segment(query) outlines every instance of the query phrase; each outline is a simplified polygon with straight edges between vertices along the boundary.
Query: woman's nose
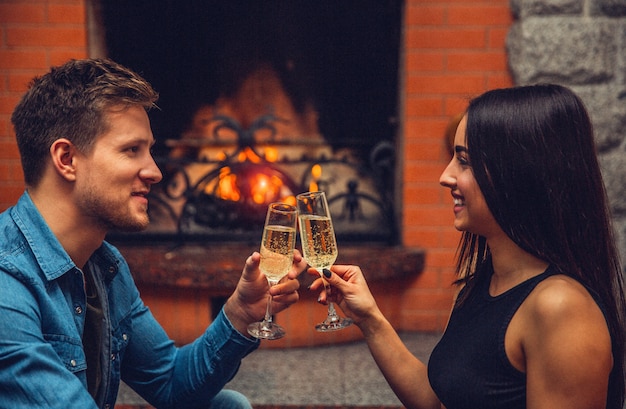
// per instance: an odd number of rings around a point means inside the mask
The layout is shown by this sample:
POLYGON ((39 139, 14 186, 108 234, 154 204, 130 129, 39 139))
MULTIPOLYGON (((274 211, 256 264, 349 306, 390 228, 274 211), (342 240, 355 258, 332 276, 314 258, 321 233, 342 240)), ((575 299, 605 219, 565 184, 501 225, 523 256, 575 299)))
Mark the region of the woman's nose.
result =
POLYGON ((452 188, 456 184, 456 180, 453 176, 451 172, 451 169, 452 161, 451 161, 441 174, 439 180, 440 185, 444 187, 452 188))

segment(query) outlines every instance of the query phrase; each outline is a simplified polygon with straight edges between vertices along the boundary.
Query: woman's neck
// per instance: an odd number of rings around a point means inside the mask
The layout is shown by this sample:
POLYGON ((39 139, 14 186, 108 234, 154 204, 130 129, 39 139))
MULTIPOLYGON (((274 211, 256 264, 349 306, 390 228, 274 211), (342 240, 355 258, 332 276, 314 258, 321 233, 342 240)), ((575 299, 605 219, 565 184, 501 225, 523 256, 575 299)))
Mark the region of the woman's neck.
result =
POLYGON ((515 244, 510 238, 506 238, 495 240, 488 240, 488 245, 492 256, 493 274, 490 285, 490 293, 495 296, 502 293, 531 278, 544 272, 547 268, 549 263, 525 251, 515 244))

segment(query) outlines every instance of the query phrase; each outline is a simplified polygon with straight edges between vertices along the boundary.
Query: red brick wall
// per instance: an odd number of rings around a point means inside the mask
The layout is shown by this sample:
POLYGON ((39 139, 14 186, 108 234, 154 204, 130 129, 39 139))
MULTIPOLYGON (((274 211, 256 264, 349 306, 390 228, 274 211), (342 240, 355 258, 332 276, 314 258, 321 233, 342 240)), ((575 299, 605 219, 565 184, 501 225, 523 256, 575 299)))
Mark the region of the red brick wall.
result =
POLYGON ((451 304, 451 283, 454 278, 453 273, 454 256, 459 235, 453 228, 452 201, 448 191, 438 185, 439 176, 450 159, 444 141, 445 128, 452 117, 464 111, 467 98, 493 88, 513 85, 508 72, 505 48, 505 38, 512 21, 508 0, 407 0, 405 12, 405 48, 403 104, 403 154, 402 158, 403 176, 402 243, 406 246, 424 247, 427 251, 425 271, 402 296, 400 329, 439 330, 445 325, 451 304))
MULTIPOLYGON (((468 98, 491 88, 512 85, 507 69, 504 42, 512 20, 507 0, 408 0, 405 13, 404 88, 401 93, 403 126, 400 137, 402 146, 400 160, 403 170, 402 181, 402 242, 405 246, 426 248, 427 255, 425 272, 403 293, 381 297, 381 307, 397 316, 393 323, 402 330, 442 330, 450 308, 454 255, 459 234, 452 227, 451 199, 446 191, 438 186, 438 177, 450 158, 444 143, 444 131, 451 117, 463 111, 468 98)), ((14 203, 23 189, 19 158, 10 123, 10 115, 29 79, 70 58, 81 58, 88 55, 84 0, 9 0, 0 2, 0 211, 14 203)), ((146 291, 146 299, 155 312, 171 310, 168 303, 173 302, 186 311, 177 316, 196 316, 196 303, 177 302, 177 292, 146 291)), ((163 323, 172 337, 195 330, 187 328, 169 327, 167 318, 163 323)), ((203 309, 197 320, 202 327, 208 319, 203 309)))
POLYGON ((10 0, 0 2, 0 211, 13 204, 21 194, 24 188, 19 156, 10 124, 10 116, 13 109, 31 78, 44 72, 52 65, 57 65, 71 58, 84 58, 87 54, 86 14, 83 0, 10 0))

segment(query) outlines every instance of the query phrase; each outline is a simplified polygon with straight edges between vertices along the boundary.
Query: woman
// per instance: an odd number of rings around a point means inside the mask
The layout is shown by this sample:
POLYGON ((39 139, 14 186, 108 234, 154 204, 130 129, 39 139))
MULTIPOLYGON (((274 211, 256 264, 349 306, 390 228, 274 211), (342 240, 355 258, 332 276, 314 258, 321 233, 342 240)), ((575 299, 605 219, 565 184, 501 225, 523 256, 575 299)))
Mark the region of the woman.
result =
POLYGON ((358 266, 335 266, 324 274, 335 289, 333 298, 361 329, 372 354, 391 387, 407 408, 603 408, 622 409, 624 398, 624 294, 603 183, 597 161, 591 124, 581 100, 566 88, 555 85, 538 85, 490 91, 472 101, 455 134, 453 158, 441 176, 440 183, 451 191, 454 204, 454 227, 463 232, 457 260, 458 292, 446 331, 432 354, 427 367, 409 352, 376 305, 358 266))

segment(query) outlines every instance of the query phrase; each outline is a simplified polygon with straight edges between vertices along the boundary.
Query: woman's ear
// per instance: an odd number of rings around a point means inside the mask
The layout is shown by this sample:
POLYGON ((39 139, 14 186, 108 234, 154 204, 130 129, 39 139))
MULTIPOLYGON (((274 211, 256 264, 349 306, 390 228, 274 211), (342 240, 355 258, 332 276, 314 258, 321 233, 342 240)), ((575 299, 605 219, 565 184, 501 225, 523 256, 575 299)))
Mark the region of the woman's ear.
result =
POLYGON ((60 176, 69 181, 75 181, 75 156, 77 152, 76 148, 72 143, 72 142, 65 138, 61 138, 54 141, 50 148, 51 161, 55 170, 60 176))

